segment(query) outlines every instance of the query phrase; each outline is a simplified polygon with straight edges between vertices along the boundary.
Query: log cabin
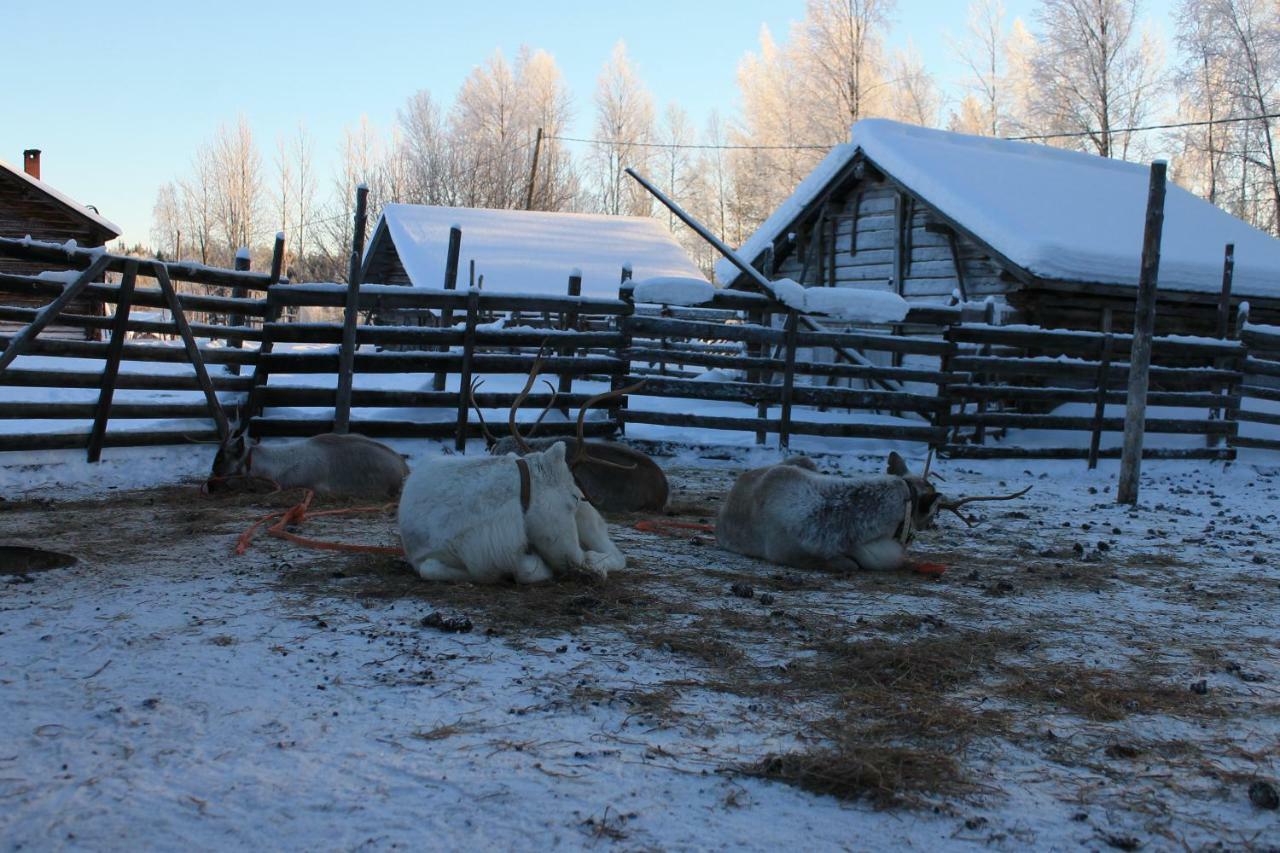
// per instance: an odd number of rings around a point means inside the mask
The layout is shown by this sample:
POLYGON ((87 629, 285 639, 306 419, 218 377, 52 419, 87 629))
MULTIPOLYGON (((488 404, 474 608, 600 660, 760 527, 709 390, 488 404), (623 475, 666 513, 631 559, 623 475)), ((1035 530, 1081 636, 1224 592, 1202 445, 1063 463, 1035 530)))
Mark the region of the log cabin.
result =
MULTIPOLYGON (((1130 329, 1140 264, 1149 167, 1046 146, 920 128, 878 118, 855 123, 848 143, 837 145, 743 245, 739 253, 772 280, 790 278, 808 287, 846 287, 893 291, 911 302, 981 302, 989 298, 1004 306, 1005 321, 1068 329, 1098 331, 1109 308, 1116 329, 1130 329)), ((1280 241, 1172 183, 1167 190, 1157 312, 1157 334, 1213 335, 1217 331, 1226 244, 1235 245, 1230 305, 1248 301, 1255 322, 1280 323, 1280 241)), ((750 279, 724 260, 715 269, 721 285, 750 290, 750 279)))
MULTIPOLYGON (((23 166, 21 170, 0 159, 0 236, 20 238, 29 236, 39 240, 62 242, 74 240, 79 247, 94 248, 120 236, 121 229, 103 217, 93 208, 73 201, 41 179, 41 152, 35 148, 23 151, 23 166)), ((45 271, 47 264, 0 256, 0 274, 33 276, 45 271)), ((7 293, 1 298, 6 305, 27 308, 40 307, 48 302, 47 296, 35 294, 7 293)), ((72 301, 68 313, 103 315, 103 303, 86 297, 72 301)), ((97 331, 55 325, 47 328, 45 335, 93 337, 97 331)))

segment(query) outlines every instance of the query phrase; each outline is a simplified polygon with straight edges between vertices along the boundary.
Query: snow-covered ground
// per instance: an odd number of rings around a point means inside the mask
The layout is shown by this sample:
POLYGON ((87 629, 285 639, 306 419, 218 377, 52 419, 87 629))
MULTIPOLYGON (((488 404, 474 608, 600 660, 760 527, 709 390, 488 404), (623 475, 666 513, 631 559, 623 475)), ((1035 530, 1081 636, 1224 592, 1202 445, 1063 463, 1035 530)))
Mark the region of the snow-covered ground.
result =
MULTIPOLYGON (((979 505, 972 530, 952 518, 916 542, 916 556, 949 567, 939 580, 907 572, 843 577, 787 570, 717 550, 708 535, 657 536, 633 529, 634 517, 612 517, 611 529, 631 564, 601 586, 560 583, 531 589, 425 585, 394 559, 311 552, 264 537, 242 558, 231 555, 235 539, 254 517, 290 502, 285 496, 203 496, 195 484, 211 453, 144 448, 110 451, 92 470, 69 452, 0 460, 0 533, 4 541, 74 554, 77 566, 0 580, 0 838, 12 849, 216 848, 262 846, 293 849, 520 847, 912 849, 1267 848, 1280 836, 1280 817, 1250 802, 1252 782, 1278 783, 1280 550, 1275 541, 1280 470, 1261 457, 1231 464, 1146 463, 1141 506, 1133 511, 1113 504, 1115 464, 1087 473, 1081 463, 942 463, 943 489, 958 495, 1036 487, 1019 503, 979 505), (451 634, 422 622, 434 612, 469 617, 474 630, 451 634)), ((652 444, 672 479, 674 508, 683 521, 713 520, 719 497, 743 468, 776 460, 776 451, 740 447, 697 451, 652 444)), ((312 520, 305 531, 316 536, 382 544, 396 541, 391 514, 312 520)), ((883 466, 883 454, 822 457, 824 467, 867 473, 883 466)), ((437 444, 404 445, 411 454, 442 452, 437 444)))

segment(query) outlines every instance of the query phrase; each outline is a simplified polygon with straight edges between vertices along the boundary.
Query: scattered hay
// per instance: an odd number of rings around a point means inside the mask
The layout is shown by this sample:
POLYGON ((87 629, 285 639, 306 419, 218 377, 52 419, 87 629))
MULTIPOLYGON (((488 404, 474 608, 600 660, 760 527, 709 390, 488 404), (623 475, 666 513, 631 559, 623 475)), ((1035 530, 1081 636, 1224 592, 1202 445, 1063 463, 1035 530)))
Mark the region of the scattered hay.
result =
POLYGON ((927 793, 957 792, 967 788, 960 766, 952 757, 935 750, 868 744, 845 738, 831 747, 812 751, 767 756, 756 764, 737 769, 745 775, 784 782, 814 793, 833 796, 845 800, 867 799, 881 808, 917 803, 920 795, 927 793))
POLYGON ((1031 671, 1017 672, 999 688, 1001 694, 1011 699, 1055 706, 1058 710, 1075 714, 1091 721, 1114 722, 1135 714, 1151 714, 1162 713, 1174 716, 1203 716, 1216 714, 1216 707, 1186 687, 1176 687, 1156 680, 1150 674, 1139 671, 1122 671, 1095 669, 1068 664, 1048 664, 1031 671))

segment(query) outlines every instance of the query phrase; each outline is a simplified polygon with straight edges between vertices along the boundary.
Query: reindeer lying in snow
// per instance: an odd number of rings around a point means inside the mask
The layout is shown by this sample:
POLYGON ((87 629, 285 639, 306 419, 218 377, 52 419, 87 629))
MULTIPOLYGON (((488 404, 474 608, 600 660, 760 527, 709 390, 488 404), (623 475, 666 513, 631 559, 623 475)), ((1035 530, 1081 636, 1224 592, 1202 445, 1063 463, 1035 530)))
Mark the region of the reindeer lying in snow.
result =
POLYGON ((799 456, 774 465, 749 471, 739 476, 722 506, 716 526, 717 542, 728 550, 784 565, 848 572, 858 569, 891 571, 904 565, 907 546, 917 531, 933 527, 939 510, 950 510, 969 523, 957 509, 972 501, 1014 499, 1030 489, 1004 496, 975 496, 948 502, 928 480, 928 465, 923 476, 912 475, 897 452, 889 454, 888 475, 858 479, 819 474, 813 461, 799 456))
MULTIPOLYGON (((665 508, 669 494, 668 482, 662 469, 644 453, 617 442, 586 440, 584 436, 584 419, 589 408, 607 400, 630 393, 638 388, 640 384, 595 395, 586 401, 578 413, 576 440, 567 463, 578 486, 594 507, 601 512, 658 511, 665 508)), ((516 453, 523 455, 546 450, 559 443, 568 449, 570 439, 563 437, 527 438, 521 436, 515 425, 515 413, 531 387, 531 382, 515 401, 509 413, 510 435, 499 440, 492 436, 485 425, 474 395, 481 382, 477 381, 471 388, 471 400, 484 431, 490 454, 498 455, 516 453)), ((537 375, 541 363, 535 362, 531 379, 537 375)), ((554 387, 553 398, 542 414, 549 410, 554 403, 554 387)))
MULTIPOLYGON (((438 457, 427 460, 410 475, 400 500, 399 523, 405 555, 423 579, 492 583, 509 577, 520 583, 537 583, 571 572, 584 572, 600 579, 625 566, 625 557, 610 539, 605 522, 578 488, 565 458, 566 444, 554 443, 544 451, 478 458, 438 457)), ((536 368, 520 399, 532 388, 536 368)))
POLYGON ((408 469, 404 457, 385 445, 358 434, 323 434, 301 440, 269 445, 247 445, 244 428, 232 432, 219 448, 213 463, 209 487, 215 489, 228 479, 239 477, 258 477, 273 481, 281 488, 306 487, 318 493, 387 498, 399 494, 408 469))

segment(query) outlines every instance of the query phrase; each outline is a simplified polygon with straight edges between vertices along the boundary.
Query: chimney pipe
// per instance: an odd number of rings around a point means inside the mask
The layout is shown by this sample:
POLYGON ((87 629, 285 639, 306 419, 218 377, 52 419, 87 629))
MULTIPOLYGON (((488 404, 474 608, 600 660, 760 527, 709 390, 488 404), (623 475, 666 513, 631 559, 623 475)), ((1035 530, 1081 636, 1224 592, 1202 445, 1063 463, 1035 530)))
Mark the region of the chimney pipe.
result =
POLYGON ((33 178, 39 180, 41 176, 40 165, 40 159, 41 151, 38 149, 27 149, 23 151, 24 171, 33 178))

